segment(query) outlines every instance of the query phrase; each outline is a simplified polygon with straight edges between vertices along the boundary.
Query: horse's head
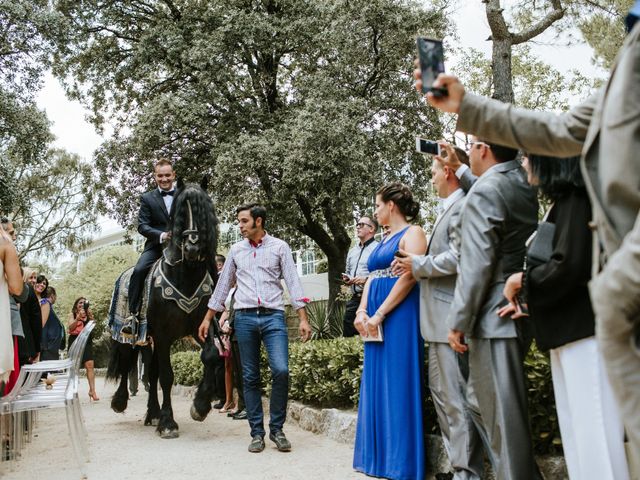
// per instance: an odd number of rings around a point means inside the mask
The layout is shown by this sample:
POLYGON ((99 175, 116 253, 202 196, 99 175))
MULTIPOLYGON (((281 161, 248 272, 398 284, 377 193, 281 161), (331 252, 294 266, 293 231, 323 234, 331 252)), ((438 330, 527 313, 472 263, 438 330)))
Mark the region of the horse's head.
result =
POLYGON ((200 186, 196 184, 184 184, 179 181, 171 212, 171 223, 170 230, 172 235, 170 248, 176 251, 173 256, 189 262, 202 261, 213 262, 217 247, 216 242, 217 221, 212 200, 206 192, 206 181, 200 186))

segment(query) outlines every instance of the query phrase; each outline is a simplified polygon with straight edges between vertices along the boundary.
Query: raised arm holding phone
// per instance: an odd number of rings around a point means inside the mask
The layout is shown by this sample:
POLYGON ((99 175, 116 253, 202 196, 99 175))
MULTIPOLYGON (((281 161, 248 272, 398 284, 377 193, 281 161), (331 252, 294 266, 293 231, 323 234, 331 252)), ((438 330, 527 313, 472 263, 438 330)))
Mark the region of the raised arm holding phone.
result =
MULTIPOLYGON (((606 85, 581 104, 564 113, 534 112, 468 93, 456 77, 442 74, 432 83, 432 87, 446 87, 449 95, 439 98, 428 92, 425 97, 431 105, 443 111, 458 114, 457 129, 480 136, 483 140, 521 149, 536 154, 557 157, 581 156, 581 167, 593 209, 593 229, 600 247, 600 255, 594 255, 594 272, 599 272, 591 281, 591 299, 596 315, 596 337, 604 356, 607 373, 622 413, 633 459, 630 463, 640 464, 640 416, 636 414, 640 394, 640 305, 637 301, 640 295, 640 171, 637 167, 637 156, 640 149, 640 98, 637 94, 640 80, 640 2, 636 0, 627 17, 626 24, 628 33, 618 55, 606 85)), ((423 83, 422 73, 419 68, 414 71, 417 91, 422 92, 423 83)))

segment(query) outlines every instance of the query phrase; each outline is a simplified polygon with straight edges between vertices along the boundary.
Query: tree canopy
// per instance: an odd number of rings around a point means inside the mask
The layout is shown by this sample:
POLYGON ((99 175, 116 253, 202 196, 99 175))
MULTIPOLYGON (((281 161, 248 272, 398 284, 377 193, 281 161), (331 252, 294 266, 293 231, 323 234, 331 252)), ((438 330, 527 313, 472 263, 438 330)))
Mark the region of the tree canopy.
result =
POLYGON ((147 188, 153 160, 161 156, 175 157, 178 173, 189 179, 208 173, 213 176, 217 203, 224 214, 247 199, 264 201, 271 211, 270 227, 292 239, 296 234, 311 237, 328 258, 331 296, 337 293, 339 276, 351 241, 349 229, 356 211, 372 207, 375 190, 384 181, 400 178, 426 197, 428 173, 423 156, 413 153, 416 133, 439 139, 441 129, 434 111, 425 106, 413 89, 411 75, 417 33, 442 37, 448 27, 440 5, 424 7, 416 3, 391 0, 319 0, 304 2, 293 0, 154 1, 102 2, 94 0, 56 2, 71 28, 61 40, 54 65, 59 78, 74 79, 66 85, 71 95, 92 105, 94 123, 99 126, 108 118, 116 123, 116 135, 101 147, 96 157, 102 183, 108 186, 101 196, 102 205, 125 225, 131 224, 137 207, 137 195, 147 188))

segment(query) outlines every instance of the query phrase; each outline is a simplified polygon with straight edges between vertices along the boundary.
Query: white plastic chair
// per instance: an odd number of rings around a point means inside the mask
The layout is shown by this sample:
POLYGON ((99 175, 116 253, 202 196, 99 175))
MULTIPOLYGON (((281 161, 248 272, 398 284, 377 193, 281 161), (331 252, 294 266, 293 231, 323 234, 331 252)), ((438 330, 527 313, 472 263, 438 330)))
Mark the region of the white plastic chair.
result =
POLYGON ((11 414, 13 418, 13 444, 10 448, 10 458, 16 458, 24 444, 25 438, 24 428, 25 414, 27 423, 27 441, 30 437, 31 417, 32 413, 44 409, 65 407, 67 421, 73 449, 83 478, 87 477, 86 464, 89 460, 89 453, 87 445, 87 433, 82 415, 78 393, 79 379, 78 374, 82 361, 83 354, 91 332, 95 326, 95 322, 91 321, 86 325, 69 350, 69 358, 61 360, 45 361, 30 365, 23 366, 16 385, 10 394, 0 400, 0 411, 4 414, 11 414), (56 375, 56 380, 53 384, 51 389, 46 389, 45 385, 41 380, 43 373, 51 372, 56 375))

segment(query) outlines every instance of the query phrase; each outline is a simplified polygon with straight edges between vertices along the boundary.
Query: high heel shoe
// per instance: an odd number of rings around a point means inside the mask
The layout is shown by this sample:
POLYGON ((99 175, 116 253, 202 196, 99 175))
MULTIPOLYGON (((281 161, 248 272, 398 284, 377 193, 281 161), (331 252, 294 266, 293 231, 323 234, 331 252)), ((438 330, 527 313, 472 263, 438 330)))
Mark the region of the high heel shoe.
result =
POLYGON ((219 411, 219 413, 225 413, 229 412, 234 409, 235 409, 235 404, 232 402, 228 404, 225 404, 219 411))
POLYGON ((89 392, 89 395, 90 401, 99 401, 100 399, 95 392, 89 392))

